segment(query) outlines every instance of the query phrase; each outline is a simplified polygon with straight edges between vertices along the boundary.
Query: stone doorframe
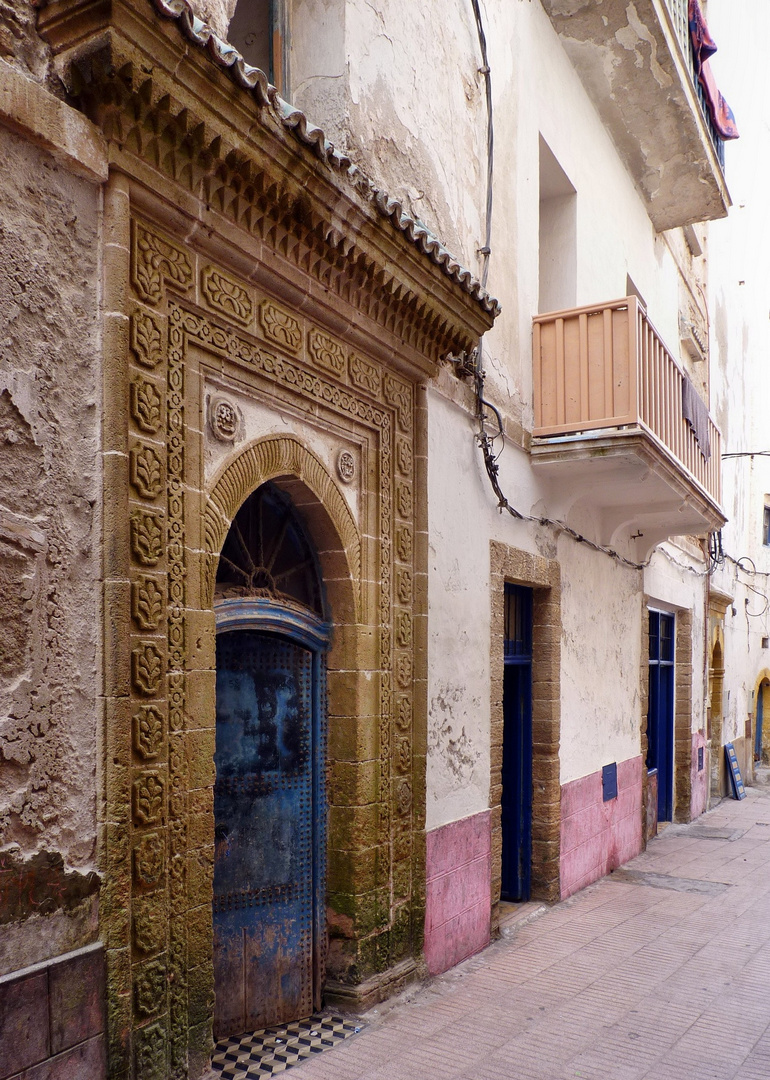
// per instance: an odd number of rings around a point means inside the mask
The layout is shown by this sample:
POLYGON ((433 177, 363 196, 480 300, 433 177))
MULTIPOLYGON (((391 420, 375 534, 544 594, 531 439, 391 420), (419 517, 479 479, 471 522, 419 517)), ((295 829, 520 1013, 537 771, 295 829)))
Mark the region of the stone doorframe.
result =
MULTIPOLYGON (((344 990, 363 1003, 384 995, 419 968, 423 936, 427 601, 426 420, 418 389, 448 354, 470 353, 499 307, 443 247, 326 140, 304 115, 274 97, 263 74, 251 72, 180 4, 151 0, 56 0, 38 12, 38 22, 74 104, 92 121, 110 160, 102 228, 104 583, 104 707, 99 808, 100 932, 107 951, 109 1072, 112 1080, 197 1080, 209 1066, 213 990, 211 914, 213 850, 214 619, 210 604, 215 560, 236 505, 263 478, 275 477, 306 513, 329 581, 338 581, 329 701, 330 862, 328 880, 333 937, 328 966, 344 990), (206 379, 220 391, 255 398, 270 416, 293 416, 294 441, 261 440, 226 461, 222 475, 205 479, 205 442, 213 421, 205 409, 206 379), (334 496, 336 463, 322 460, 297 433, 299 416, 364 462, 354 529, 334 496)), ((232 435, 232 410, 221 409, 219 434, 232 435)))
POLYGON ((692 675, 693 669, 692 610, 668 606, 661 608, 660 602, 643 594, 640 688, 640 742, 643 765, 642 772, 642 833, 645 843, 649 839, 647 815, 648 776, 646 764, 648 747, 647 726, 647 715, 649 696, 649 609, 664 610, 675 616, 674 695, 673 821, 683 823, 690 822, 692 814, 692 675))
POLYGON ((147 204, 124 225, 133 298, 129 308, 127 365, 115 365, 104 396, 118 447, 107 460, 105 499, 112 520, 128 525, 118 576, 129 581, 131 622, 123 624, 123 583, 108 574, 105 598, 119 654, 128 642, 131 662, 110 669, 118 684, 108 700, 107 813, 124 816, 120 831, 108 834, 102 853, 110 868, 100 922, 107 941, 113 1061, 125 1059, 128 1032, 136 1078, 175 1076, 187 1064, 194 1076, 204 1070, 211 1040, 211 919, 215 698, 213 594, 217 560, 232 519, 247 495, 270 479, 291 496, 317 548, 335 628, 328 658, 329 794, 328 894, 330 982, 353 999, 375 1000, 418 969, 422 940, 425 683, 424 540, 422 428, 418 426, 414 385, 313 323, 310 305, 301 316, 147 218, 147 204), (361 471, 359 526, 327 464, 295 436, 268 436, 236 450, 210 483, 204 477, 205 442, 216 419, 206 415, 204 390, 211 378, 284 414, 307 415, 308 428, 331 429, 347 441, 361 471), (127 745, 118 715, 131 717, 132 740, 127 745), (234 296, 240 318, 231 318, 234 296))
POLYGON ((707 744, 709 756, 709 799, 720 799, 726 787, 726 779, 723 750, 723 727, 724 715, 723 688, 725 669, 725 648, 724 625, 727 608, 732 605, 733 597, 710 587, 708 595, 708 709, 707 744))
POLYGON ((751 704, 750 716, 752 735, 752 756, 753 754, 753 746, 756 740, 757 707, 759 693, 763 694, 763 725, 760 752, 760 761, 754 763, 754 768, 768 765, 768 755, 770 751, 770 668, 763 668, 760 672, 755 681, 751 704), (767 725, 764 721, 767 716, 767 725))
POLYGON ((505 582, 533 588, 533 675, 532 698, 533 732, 532 898, 555 902, 560 896, 560 727, 561 723, 560 656, 562 629, 560 567, 559 562, 493 541, 490 545, 491 634, 490 665, 491 694, 490 723, 491 893, 493 934, 499 923, 502 842, 501 811, 502 782, 505 582))

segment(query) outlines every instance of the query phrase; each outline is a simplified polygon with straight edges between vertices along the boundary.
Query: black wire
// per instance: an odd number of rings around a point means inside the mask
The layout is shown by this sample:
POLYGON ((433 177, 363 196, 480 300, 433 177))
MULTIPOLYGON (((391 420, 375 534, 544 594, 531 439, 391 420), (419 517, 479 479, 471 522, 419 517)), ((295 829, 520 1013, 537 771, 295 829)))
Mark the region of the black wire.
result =
POLYGON ((759 456, 770 456, 770 450, 761 450, 763 451, 747 452, 739 452, 725 453, 721 454, 722 460, 730 458, 754 457, 759 456))

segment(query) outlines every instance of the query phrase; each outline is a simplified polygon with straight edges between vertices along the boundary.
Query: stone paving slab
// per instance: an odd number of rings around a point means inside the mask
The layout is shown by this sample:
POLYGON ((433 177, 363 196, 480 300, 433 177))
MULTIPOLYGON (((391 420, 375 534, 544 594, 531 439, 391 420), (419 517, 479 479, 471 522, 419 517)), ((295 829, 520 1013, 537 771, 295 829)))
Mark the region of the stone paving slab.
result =
POLYGON ((770 1080, 770 787, 749 788, 744 801, 726 800, 690 826, 670 826, 625 868, 550 909, 532 910, 524 920, 508 919, 500 939, 479 955, 426 985, 365 1014, 366 1027, 347 1042, 291 1069, 295 1080, 730 1080, 770 1080))

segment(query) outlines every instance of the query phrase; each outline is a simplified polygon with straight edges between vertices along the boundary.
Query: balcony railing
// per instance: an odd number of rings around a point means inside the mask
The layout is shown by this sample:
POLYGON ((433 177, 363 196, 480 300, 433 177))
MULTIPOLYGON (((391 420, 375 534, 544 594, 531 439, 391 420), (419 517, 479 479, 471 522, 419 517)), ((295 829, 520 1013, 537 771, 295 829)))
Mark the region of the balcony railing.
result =
POLYGON ((683 54, 686 59, 689 72, 698 98, 701 111, 720 165, 724 170, 724 141, 718 133, 715 127, 706 101, 705 94, 696 75, 692 41, 689 29, 688 0, 666 0, 669 11, 683 54))
POLYGON ((710 457, 705 457, 689 423, 683 417, 682 387, 685 376, 646 315, 637 298, 632 296, 609 303, 536 316, 534 320, 533 360, 535 422, 533 438, 550 439, 584 433, 630 435, 635 429, 645 436, 718 507, 721 499, 720 453, 720 432, 709 416, 710 457))

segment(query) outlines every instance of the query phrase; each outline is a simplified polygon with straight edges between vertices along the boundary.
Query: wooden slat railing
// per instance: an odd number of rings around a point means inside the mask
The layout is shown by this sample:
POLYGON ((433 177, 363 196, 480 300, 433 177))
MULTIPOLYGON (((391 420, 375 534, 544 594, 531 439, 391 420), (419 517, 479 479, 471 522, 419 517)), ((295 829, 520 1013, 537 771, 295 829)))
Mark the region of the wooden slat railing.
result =
POLYGON ((682 411, 683 372, 652 325, 636 297, 628 297, 613 302, 536 316, 533 323, 534 437, 554 437, 638 425, 676 461, 716 504, 721 503, 720 432, 709 416, 710 458, 706 460, 682 411))

